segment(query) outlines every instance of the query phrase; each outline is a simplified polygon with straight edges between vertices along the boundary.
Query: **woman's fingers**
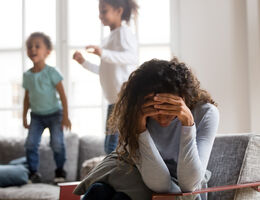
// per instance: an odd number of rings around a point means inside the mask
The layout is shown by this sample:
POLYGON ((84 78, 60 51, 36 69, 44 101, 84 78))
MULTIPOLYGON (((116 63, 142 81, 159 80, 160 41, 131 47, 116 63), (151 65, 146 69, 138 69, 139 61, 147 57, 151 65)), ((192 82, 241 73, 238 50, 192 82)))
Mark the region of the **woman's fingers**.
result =
POLYGON ((147 107, 142 109, 143 113, 143 115, 146 119, 146 117, 154 116, 159 114, 158 110, 151 106, 149 107, 147 107))
POLYGON ((179 116, 180 115, 180 111, 168 110, 158 110, 158 114, 166 115, 179 116))
POLYGON ((152 98, 154 95, 154 93, 151 93, 144 97, 145 100, 149 99, 153 99, 152 98))
POLYGON ((167 93, 159 93, 155 95, 158 97, 166 97, 171 98, 176 100, 180 100, 183 98, 181 97, 173 94, 167 93))
POLYGON ((147 117, 154 116, 154 115, 158 115, 158 110, 156 110, 153 106, 149 106, 147 107, 142 107, 139 117, 140 117, 139 122, 138 134, 139 133, 141 133, 145 131, 146 129, 147 117))
POLYGON ((144 97, 145 101, 145 102, 142 107, 145 108, 143 107, 148 107, 156 104, 160 104, 162 103, 158 101, 154 101, 153 99, 154 95, 154 93, 152 93, 148 94, 148 95, 144 97))
POLYGON ((155 104, 154 107, 156 109, 169 110, 174 111, 178 111, 182 109, 182 107, 178 105, 168 104, 162 103, 164 104, 155 104))
POLYGON ((159 101, 159 102, 171 104, 175 105, 180 106, 184 103, 183 102, 182 98, 178 97, 168 96, 160 96, 156 95, 154 98, 155 101, 159 101))
POLYGON ((142 108, 144 108, 156 105, 159 104, 157 105, 162 104, 162 102, 150 100, 148 100, 143 104, 142 108))

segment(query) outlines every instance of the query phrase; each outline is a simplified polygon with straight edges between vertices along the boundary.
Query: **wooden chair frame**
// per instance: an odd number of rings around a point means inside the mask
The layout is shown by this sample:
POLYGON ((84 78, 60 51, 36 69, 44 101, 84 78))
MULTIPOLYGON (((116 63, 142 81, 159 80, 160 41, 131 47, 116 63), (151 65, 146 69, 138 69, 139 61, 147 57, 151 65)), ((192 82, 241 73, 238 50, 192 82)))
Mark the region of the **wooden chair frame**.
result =
MULTIPOLYGON (((181 193, 159 194, 156 193, 152 195, 152 200, 175 200, 176 198, 176 196, 186 196, 196 194, 206 193, 215 192, 221 191, 238 189, 245 188, 251 188, 259 192, 260 192, 260 182, 250 182, 252 183, 247 183, 232 185, 220 186, 214 187, 210 187, 205 189, 197 190, 193 192, 181 193)), ((71 182, 67 183, 63 183, 59 184, 60 188, 60 200, 80 200, 80 196, 73 194, 73 191, 80 182, 71 182)))

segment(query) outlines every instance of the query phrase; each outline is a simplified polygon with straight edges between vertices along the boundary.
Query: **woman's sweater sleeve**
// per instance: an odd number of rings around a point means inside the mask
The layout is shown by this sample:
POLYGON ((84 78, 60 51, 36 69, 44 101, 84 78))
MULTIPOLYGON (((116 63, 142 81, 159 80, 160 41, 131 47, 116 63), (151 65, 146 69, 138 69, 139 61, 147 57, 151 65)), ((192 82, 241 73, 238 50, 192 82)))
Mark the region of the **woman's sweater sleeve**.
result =
POLYGON ((100 66, 92 63, 88 61, 84 61, 81 65, 86 69, 96 74, 99 74, 99 70, 100 66))
POLYGON ((174 184, 172 180, 168 169, 160 154, 153 141, 148 130, 147 130, 139 135, 139 143, 140 159, 136 164, 137 167, 141 175, 143 180, 147 187, 156 192, 180 192, 179 188, 174 184))
POLYGON ((179 154, 178 158, 177 171, 177 175, 178 183, 182 191, 186 192, 189 191, 193 191, 197 189, 201 186, 201 182, 204 178, 208 162, 212 148, 215 136, 217 131, 219 119, 219 115, 218 111, 216 107, 211 107, 204 115, 197 128, 196 129, 195 123, 192 127, 183 126, 180 141, 179 154))
POLYGON ((183 126, 181 132, 178 161, 177 164, 177 175, 178 185, 171 180, 171 175, 153 140, 148 130, 140 134, 139 139, 140 160, 135 163, 147 187, 156 192, 180 192, 193 191, 198 188, 199 188, 204 177, 209 158, 213 144, 218 125, 219 117, 218 111, 216 107, 209 109, 203 117, 198 128, 194 125, 190 127, 183 126))
POLYGON ((101 59, 106 62, 119 65, 136 65, 138 64, 138 60, 137 43, 136 39, 133 34, 128 31, 128 29, 125 29, 120 32, 119 38, 122 49, 121 51, 118 51, 106 49, 102 49, 102 52, 101 59))

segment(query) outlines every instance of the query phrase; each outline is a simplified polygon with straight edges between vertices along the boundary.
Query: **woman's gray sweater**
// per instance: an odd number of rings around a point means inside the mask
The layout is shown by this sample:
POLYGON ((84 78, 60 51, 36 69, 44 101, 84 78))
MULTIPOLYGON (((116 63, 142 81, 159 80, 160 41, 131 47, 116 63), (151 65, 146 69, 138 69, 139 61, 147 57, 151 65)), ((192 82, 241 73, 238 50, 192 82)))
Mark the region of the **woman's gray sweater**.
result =
POLYGON ((204 178, 209 158, 219 123, 219 114, 218 110, 214 105, 207 103, 208 104, 197 105, 192 111, 195 122, 193 126, 182 126, 181 122, 176 117, 168 127, 161 127, 154 119, 149 119, 147 125, 147 130, 140 135, 139 140, 139 144, 141 159, 136 164, 147 187, 156 192, 169 192, 192 191, 201 187, 201 184, 204 178))
MULTIPOLYGON (((213 143, 216 134, 219 121, 219 116, 218 109, 211 104, 203 104, 193 109, 192 112, 195 123, 192 127, 183 127, 178 119, 173 120, 171 124, 167 127, 161 127, 157 122, 150 119, 148 122, 147 130, 140 135, 139 144, 141 157, 140 161, 136 163, 137 168, 126 160, 119 159, 116 152, 109 154, 98 166, 93 169, 77 187, 73 193, 81 195, 85 194, 88 189, 93 183, 98 182, 107 183, 117 191, 125 193, 133 200, 150 200, 153 192, 170 192, 191 191, 200 187, 203 180, 213 143)), ((200 199, 200 196, 190 197, 188 195, 186 199, 200 199)))

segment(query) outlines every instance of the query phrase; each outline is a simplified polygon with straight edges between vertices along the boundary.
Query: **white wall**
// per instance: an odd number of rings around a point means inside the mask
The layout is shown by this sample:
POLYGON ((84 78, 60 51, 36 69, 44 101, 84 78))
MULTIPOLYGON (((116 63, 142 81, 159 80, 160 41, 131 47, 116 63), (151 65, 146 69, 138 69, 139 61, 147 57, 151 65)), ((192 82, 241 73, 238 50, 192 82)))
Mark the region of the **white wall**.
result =
POLYGON ((258 0, 247 0, 247 9, 248 17, 247 21, 248 39, 248 51, 249 75, 250 97, 251 123, 251 127, 252 131, 260 133, 260 77, 260 1, 258 0))
MULTIPOLYGON (((247 30, 248 26, 247 7, 247 2, 243 0, 176 0, 174 6, 178 6, 178 23, 175 27, 175 31, 178 36, 178 47, 176 47, 176 53, 181 59, 191 66, 193 70, 201 82, 202 87, 209 91, 219 105, 220 115, 220 121, 219 132, 223 133, 240 132, 248 132, 257 128, 251 129, 258 124, 256 122, 260 115, 260 106, 258 112, 251 112, 256 102, 256 96, 260 97, 260 94, 254 95, 256 90, 260 90, 256 88, 256 83, 259 83, 258 77, 260 77, 259 60, 260 53, 255 52, 256 46, 251 47, 251 53, 254 59, 248 59, 248 37, 247 30)), ((258 22, 258 32, 260 23, 255 20, 254 25, 258 22)), ((254 44, 255 39, 250 42, 254 44)), ((260 99, 257 100, 260 104, 260 99)))

